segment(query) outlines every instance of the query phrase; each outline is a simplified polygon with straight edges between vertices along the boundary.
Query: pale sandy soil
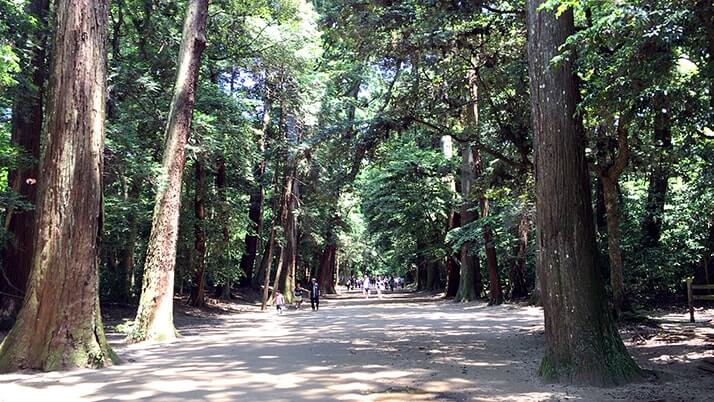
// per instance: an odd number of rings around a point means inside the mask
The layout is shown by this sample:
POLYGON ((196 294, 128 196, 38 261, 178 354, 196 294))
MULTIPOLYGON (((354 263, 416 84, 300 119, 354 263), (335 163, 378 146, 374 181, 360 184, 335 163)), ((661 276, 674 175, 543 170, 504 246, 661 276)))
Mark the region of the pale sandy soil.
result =
POLYGON ((321 311, 290 311, 278 317, 273 310, 263 313, 254 310, 195 319, 183 317, 177 321, 184 337, 168 345, 121 345, 117 336, 112 337, 117 351, 126 363, 101 370, 82 370, 60 373, 25 373, 0 376, 0 401, 406 401, 441 401, 642 400, 647 401, 714 400, 714 310, 699 312, 698 319, 711 321, 690 325, 685 314, 669 314, 662 329, 628 328, 622 333, 633 355, 643 367, 658 370, 660 379, 608 389, 543 384, 535 374, 543 351, 542 312, 539 308, 511 306, 488 307, 481 303, 460 304, 404 295, 390 295, 382 301, 346 297, 324 301, 321 311))

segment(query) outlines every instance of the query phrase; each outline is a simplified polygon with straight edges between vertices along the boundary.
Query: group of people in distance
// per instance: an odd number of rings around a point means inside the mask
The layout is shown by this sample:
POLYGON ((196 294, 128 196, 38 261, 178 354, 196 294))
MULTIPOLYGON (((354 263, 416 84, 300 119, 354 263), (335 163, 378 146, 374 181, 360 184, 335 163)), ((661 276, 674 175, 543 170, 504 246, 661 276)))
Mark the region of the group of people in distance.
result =
MULTIPOLYGON (((309 294, 312 310, 315 311, 319 310, 320 288, 319 284, 317 282, 316 278, 312 278, 307 289, 302 287, 300 283, 297 283, 293 293, 294 295, 294 304, 296 309, 300 308, 303 301, 304 292, 309 294)), ((276 289, 275 294, 274 301, 278 314, 281 315, 285 309, 285 299, 282 293, 276 289)))
POLYGON ((358 278, 351 277, 347 282, 348 291, 354 288, 360 288, 365 298, 369 298, 371 292, 373 291, 377 294, 379 299, 381 299, 383 291, 388 289, 392 291, 396 288, 403 288, 404 283, 402 278, 393 276, 387 277, 378 276, 374 277, 370 277, 369 274, 358 278))

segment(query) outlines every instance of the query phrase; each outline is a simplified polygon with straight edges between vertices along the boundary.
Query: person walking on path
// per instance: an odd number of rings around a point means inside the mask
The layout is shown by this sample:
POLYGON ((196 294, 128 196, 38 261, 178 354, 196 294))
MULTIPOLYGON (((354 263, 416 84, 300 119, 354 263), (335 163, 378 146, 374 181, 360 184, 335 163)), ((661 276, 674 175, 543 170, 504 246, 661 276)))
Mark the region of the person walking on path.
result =
POLYGON ((368 300, 369 297, 370 289, 370 281, 369 276, 365 276, 364 278, 363 287, 363 292, 368 300))
POLYGON ((294 291, 295 301, 295 308, 299 310, 303 301, 303 292, 304 292, 308 291, 302 287, 299 282, 298 282, 294 291))
POLYGON ((319 310, 319 302, 320 290, 319 285, 316 280, 316 278, 312 278, 310 288, 310 298, 312 310, 319 310))
POLYGON ((280 291, 276 291, 275 296, 275 303, 278 314, 278 315, 282 315, 284 307, 284 298, 280 291))

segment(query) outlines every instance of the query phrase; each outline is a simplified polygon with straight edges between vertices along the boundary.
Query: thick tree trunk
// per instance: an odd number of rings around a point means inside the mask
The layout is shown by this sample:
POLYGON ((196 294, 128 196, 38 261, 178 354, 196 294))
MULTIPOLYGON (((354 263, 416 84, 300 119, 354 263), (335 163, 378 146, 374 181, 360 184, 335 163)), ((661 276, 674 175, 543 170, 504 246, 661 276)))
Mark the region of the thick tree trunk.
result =
POLYGON ((511 294, 511 299, 522 299, 528 297, 528 292, 526 280, 526 262, 528 242, 528 237, 530 224, 527 212, 524 208, 517 230, 517 236, 518 240, 514 252, 515 257, 510 272, 511 294))
MULTIPOLYGON (((459 268, 459 256, 457 252, 446 256, 446 285, 445 298, 451 298, 455 297, 458 291, 460 277, 459 268)), ((443 136, 441 139, 442 153, 447 160, 453 159, 453 141, 451 136, 443 136)), ((460 217, 456 208, 452 208, 449 213, 447 227, 447 232, 460 226, 460 217)), ((455 194, 457 194, 456 181, 453 175, 448 175, 445 179, 450 190, 455 194)))
POLYGON ((165 137, 165 148, 159 187, 157 191, 151 234, 149 240, 140 303, 130 340, 135 341, 161 341, 174 339, 176 335, 173 323, 173 307, 174 273, 181 197, 182 177, 185 161, 185 149, 191 125, 201 55, 205 46, 205 32, 208 9, 208 0, 190 0, 187 7, 178 62, 176 82, 165 137))
POLYGON ((439 290, 440 286, 439 267, 438 262, 431 262, 427 264, 427 271, 425 285, 425 290, 432 291, 439 290))
POLYGON ((628 353, 620 337, 607 305, 602 274, 597 264, 597 251, 588 171, 585 156, 585 141, 582 123, 576 113, 579 91, 569 58, 554 66, 551 61, 574 30, 573 12, 570 8, 557 17, 554 11, 538 10, 545 0, 527 0, 528 49, 536 174, 536 220, 538 252, 537 265, 540 277, 545 320, 546 352, 539 371, 546 380, 601 385, 619 384, 640 377, 640 370, 628 353))
MULTIPOLYGON (((486 257, 487 271, 489 275, 489 305, 500 304, 502 301, 501 290, 495 246, 493 240, 493 233, 489 224, 484 224, 483 229, 484 246, 486 257)), ((470 127, 474 133, 475 140, 480 142, 479 111, 479 93, 475 71, 470 71, 469 76, 470 96, 472 104, 467 110, 466 119, 470 127)), ((483 174, 483 170, 480 150, 476 147, 472 147, 473 161, 473 176, 474 180, 480 179, 483 174)), ((478 190, 478 199, 481 218, 486 218, 489 212, 488 201, 485 197, 484 190, 478 190)))
MULTIPOLYGON (((249 218, 256 229, 254 232, 249 230, 245 238, 246 251, 241 259, 241 268, 245 275, 242 285, 247 286, 253 283, 254 268, 262 224, 264 194, 263 177, 265 173, 266 161, 262 159, 254 169, 254 178, 256 182, 256 186, 250 196, 249 218)), ((271 119, 270 112, 272 105, 271 100, 267 98, 264 102, 264 110, 261 135, 258 139, 258 149, 263 159, 264 157, 266 142, 271 119)))
POLYGON ((106 49, 108 6, 107 0, 59 0, 56 6, 57 24, 49 89, 47 139, 41 166, 42 177, 38 194, 37 225, 31 275, 24 305, 13 328, 0 347, 0 373, 23 369, 54 370, 77 367, 97 367, 109 364, 115 358, 106 341, 101 320, 98 293, 98 234, 101 228, 103 155, 106 81, 106 49))
MULTIPOLYGON (((138 234, 138 220, 136 212, 132 209, 128 211, 126 218, 128 226, 128 233, 125 244, 123 245, 119 255, 120 288, 118 294, 118 299, 123 302, 130 302, 135 289, 134 277, 135 278, 134 268, 135 262, 135 251, 138 234)), ((136 202, 139 197, 141 189, 140 183, 137 178, 132 184, 130 189, 127 189, 126 178, 124 178, 124 198, 126 203, 136 202)))
POLYGON ((670 154, 672 150, 671 121, 671 114, 668 96, 661 92, 657 92, 654 97, 654 107, 655 112, 654 125, 654 138, 655 144, 659 151, 650 174, 648 192, 644 215, 642 223, 643 243, 644 247, 656 247, 659 243, 664 215, 664 209, 668 187, 670 154))
POLYGON ((285 255, 285 251, 284 247, 278 244, 277 249, 278 260, 276 265, 276 269, 275 276, 273 280, 273 298, 276 291, 280 290, 280 283, 281 283, 280 279, 282 275, 282 271, 284 266, 285 255))
MULTIPOLYGON (((27 73, 27 81, 21 80, 12 110, 11 142, 33 159, 28 165, 19 166, 8 173, 8 182, 12 191, 16 192, 28 203, 35 205, 43 118, 44 85, 47 77, 46 49, 47 45, 47 16, 49 12, 49 0, 32 0, 27 10, 30 15, 37 19, 38 25, 28 45, 34 45, 27 51, 31 59, 29 64, 30 69, 27 73)), ((5 227, 10 238, 2 250, 0 281, 0 329, 7 329, 11 328, 22 305, 31 268, 33 252, 33 237, 35 226, 35 210, 17 210, 9 209, 6 214, 5 227)))
POLYGON ((262 299, 262 303, 261 310, 265 310, 269 296, 269 289, 272 263, 274 248, 276 232, 274 227, 272 227, 270 233, 268 240, 266 243, 265 250, 262 257, 261 264, 261 270, 264 274, 263 280, 262 299))
POLYGON ((326 246, 324 251, 320 260, 320 265, 318 277, 318 280, 320 284, 321 291, 325 294, 335 294, 335 263, 337 246, 335 242, 330 241, 326 246))
MULTIPOLYGON (((228 251, 230 246, 229 225, 229 216, 230 212, 227 207, 226 188, 227 177, 224 157, 219 157, 216 169, 216 178, 215 182, 220 201, 219 208, 219 215, 222 221, 221 226, 221 239, 219 252, 222 253, 222 262, 227 265, 230 261, 228 251)), ((225 300, 229 300, 233 297, 231 293, 232 285, 230 279, 226 279, 226 282, 217 288, 215 296, 220 299, 225 300)))
POLYGON ((617 178, 603 177, 603 190, 607 215, 608 249, 610 264, 610 279, 613 297, 613 305, 617 314, 627 306, 627 301, 624 286, 622 257, 620 243, 620 232, 619 228, 620 216, 618 194, 617 178))
MULTIPOLYGON (((249 218, 255 228, 248 231, 245 237, 245 252, 241 258, 240 266, 245 275, 242 280, 242 285, 247 285, 251 283, 254 275, 254 267, 257 254, 259 239, 259 232, 262 225, 262 210, 264 195, 262 184, 250 194, 249 218)), ((265 162, 261 162, 256 169, 255 177, 262 177, 265 167, 265 162)))
MULTIPOLYGON (((461 264, 459 288, 454 301, 461 302, 467 302, 480 298, 482 285, 480 263, 472 242, 468 242, 462 247, 461 254, 461 264)), ((460 213, 462 227, 478 220, 478 213, 474 211, 475 207, 474 203, 470 201, 472 199, 471 188, 474 180, 475 164, 473 150, 471 144, 465 144, 462 153, 461 175, 460 179, 461 183, 461 191, 463 200, 460 213)), ((471 110, 467 112, 466 120, 470 123, 467 124, 473 125, 475 120, 475 110, 471 110)))
POLYGON ((606 212, 606 221, 608 241, 608 248, 610 271, 610 280, 613 298, 613 304, 615 312, 618 316, 621 311, 630 309, 624 288, 622 255, 620 241, 621 237, 620 228, 620 216, 618 182, 620 175, 627 166, 629 155, 629 150, 626 127, 624 122, 620 121, 617 128, 618 155, 608 167, 596 167, 602 185, 603 195, 606 212))
POLYGON ((286 182, 286 192, 285 196, 287 200, 285 207, 287 212, 285 221, 283 225, 283 231, 285 238, 285 242, 282 275, 280 279, 280 288, 284 296, 286 303, 292 303, 295 286, 295 274, 297 258, 297 219, 295 212, 298 207, 297 197, 299 196, 299 182, 292 177, 286 182))
POLYGON ((195 252, 194 265, 194 276, 193 285, 189 302, 193 307, 201 307, 205 305, 205 271, 206 265, 205 256, 206 252, 205 217, 205 169, 202 161, 197 160, 195 163, 195 196, 194 203, 195 223, 194 234, 195 232, 194 247, 195 252))
POLYGON ((500 281, 496 252, 493 238, 493 234, 490 225, 484 225, 483 234, 485 245, 485 249, 487 268, 489 275, 489 305, 496 305, 502 303, 502 291, 500 281))

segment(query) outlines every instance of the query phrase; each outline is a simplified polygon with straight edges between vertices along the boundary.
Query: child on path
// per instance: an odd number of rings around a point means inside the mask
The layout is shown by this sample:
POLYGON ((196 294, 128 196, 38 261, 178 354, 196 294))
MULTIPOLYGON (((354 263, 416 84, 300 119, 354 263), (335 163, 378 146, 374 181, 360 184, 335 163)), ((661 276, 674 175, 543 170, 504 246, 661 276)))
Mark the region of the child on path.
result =
POLYGON ((275 296, 275 303, 278 314, 278 315, 282 315, 284 307, 284 298, 280 291, 276 291, 275 296))
POLYGON ((296 309, 300 309, 301 305, 303 301, 303 292, 304 292, 308 291, 302 287, 299 282, 298 282, 294 291, 295 303, 295 305, 296 309))

